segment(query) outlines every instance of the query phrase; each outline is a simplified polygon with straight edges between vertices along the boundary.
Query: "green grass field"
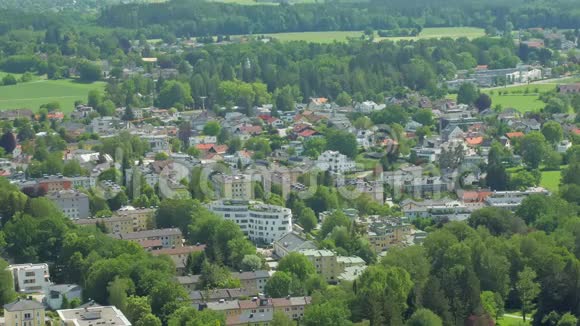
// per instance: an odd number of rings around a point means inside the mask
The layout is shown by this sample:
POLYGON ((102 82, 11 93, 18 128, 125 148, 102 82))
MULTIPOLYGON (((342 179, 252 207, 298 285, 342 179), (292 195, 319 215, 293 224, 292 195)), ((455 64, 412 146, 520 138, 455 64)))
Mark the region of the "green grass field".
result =
POLYGON ((541 177, 540 186, 543 187, 552 192, 556 192, 559 190, 559 186, 562 178, 562 170, 563 170, 568 167, 566 166, 568 165, 562 165, 558 171, 542 171, 541 173, 541 177))
POLYGON ((492 102, 492 106, 500 105, 504 108, 514 108, 522 112, 538 111, 544 107, 545 103, 540 100, 539 96, 543 93, 554 91, 556 87, 557 83, 547 83, 543 84, 533 84, 510 87, 481 90, 491 96, 492 102))
POLYGON ((524 323, 522 318, 521 317, 521 312, 511 310, 513 311, 506 311, 505 315, 500 318, 496 321, 496 325, 501 326, 523 326, 530 325, 531 323, 529 319, 524 323))
POLYGON ((88 92, 93 89, 104 89, 105 82, 100 82, 89 84, 78 83, 72 80, 40 80, 31 82, 18 84, 11 86, 0 86, 0 110, 24 108, 36 110, 43 104, 56 101, 60 103, 62 111, 69 112, 73 111, 74 102, 78 100, 86 101, 88 92))
MULTIPOLYGON (((258 34, 278 39, 283 42, 294 41, 304 41, 316 43, 331 43, 335 41, 343 42, 350 38, 358 38, 364 33, 361 31, 326 31, 324 32, 307 32, 285 33, 263 34, 258 34)), ((480 37, 485 35, 484 30, 479 28, 465 27, 460 27, 456 28, 425 28, 418 37, 389 37, 387 38, 375 37, 375 41, 390 40, 394 41, 403 40, 412 40, 447 37, 454 38, 464 37, 473 38, 480 37)), ((233 1, 241 1, 239 0, 230 0, 233 1)), ((252 1, 250 0, 242 0, 245 1, 252 1)))

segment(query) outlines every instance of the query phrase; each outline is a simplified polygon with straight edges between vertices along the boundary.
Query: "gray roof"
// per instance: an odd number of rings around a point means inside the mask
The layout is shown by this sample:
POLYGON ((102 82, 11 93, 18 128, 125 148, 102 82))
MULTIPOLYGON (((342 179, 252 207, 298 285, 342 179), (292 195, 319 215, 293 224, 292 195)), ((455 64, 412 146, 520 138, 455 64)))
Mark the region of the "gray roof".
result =
POLYGON ((178 235, 180 236, 182 235, 181 231, 177 228, 170 228, 166 229, 159 229, 143 231, 128 233, 124 233, 120 234, 120 238, 125 240, 138 239, 157 237, 164 236, 178 235))
POLYGON ((239 315, 237 319, 238 319, 240 323, 254 323, 269 322, 273 320, 273 312, 272 310, 268 310, 268 311, 256 313, 244 313, 241 315, 239 315))
POLYGON ((271 276, 270 275, 267 271, 263 270, 257 270, 259 271, 248 272, 244 272, 238 273, 240 272, 235 272, 231 273, 232 278, 243 280, 259 279, 264 278, 268 278, 271 276))
POLYGON ((4 305, 4 310, 9 311, 23 311, 27 310, 44 309, 44 306, 40 303, 37 301, 33 300, 21 299, 17 300, 17 301, 10 303, 4 305))
POLYGON ((54 285, 51 285, 49 288, 50 291, 53 291, 61 294, 65 294, 71 291, 80 289, 82 288, 78 285, 74 284, 58 284, 54 285))
POLYGON ((302 249, 316 249, 315 244, 311 241, 309 241, 295 233, 289 233, 275 241, 284 247, 289 251, 296 251, 302 249))
POLYGON ((200 282, 200 279, 201 275, 187 275, 185 276, 177 276, 176 278, 178 282, 179 283, 183 285, 186 284, 196 284, 200 282))

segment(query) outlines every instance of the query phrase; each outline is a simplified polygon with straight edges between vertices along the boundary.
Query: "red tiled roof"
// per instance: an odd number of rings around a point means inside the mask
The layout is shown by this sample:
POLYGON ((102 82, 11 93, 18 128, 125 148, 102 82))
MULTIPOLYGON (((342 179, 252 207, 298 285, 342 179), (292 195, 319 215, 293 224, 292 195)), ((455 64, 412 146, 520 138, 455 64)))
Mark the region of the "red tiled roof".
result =
POLYGON ((465 139, 468 145, 473 146, 479 145, 483 143, 484 138, 480 136, 478 137, 469 137, 465 139))
POLYGON ((251 125, 249 126, 243 126, 239 127, 240 132, 244 133, 245 134, 254 134, 252 135, 258 134, 262 132, 262 127, 260 126, 255 126, 251 125))
POLYGON ((298 136, 303 137, 309 137, 314 135, 318 133, 316 130, 308 129, 298 133, 298 136))
POLYGON ((226 153, 229 147, 226 145, 214 145, 212 148, 213 151, 217 154, 222 154, 226 153))
POLYGON ((204 144, 196 144, 195 146, 198 150, 205 151, 206 151, 212 148, 215 144, 211 143, 206 143, 204 144))
POLYGON ((162 247, 162 241, 159 239, 155 239, 157 240, 146 240, 139 242, 139 246, 140 245, 144 248, 162 247))
POLYGON ((522 132, 509 132, 511 133, 506 133, 506 137, 510 139, 522 137, 524 136, 524 133, 522 132))

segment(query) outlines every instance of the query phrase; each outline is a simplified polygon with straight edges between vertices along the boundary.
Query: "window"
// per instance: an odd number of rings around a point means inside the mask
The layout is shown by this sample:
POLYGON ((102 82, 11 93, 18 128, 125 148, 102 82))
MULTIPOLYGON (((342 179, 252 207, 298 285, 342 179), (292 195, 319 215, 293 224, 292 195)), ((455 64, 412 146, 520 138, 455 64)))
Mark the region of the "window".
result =
POLYGON ((29 313, 25 313, 24 316, 25 319, 31 319, 31 314, 29 313))

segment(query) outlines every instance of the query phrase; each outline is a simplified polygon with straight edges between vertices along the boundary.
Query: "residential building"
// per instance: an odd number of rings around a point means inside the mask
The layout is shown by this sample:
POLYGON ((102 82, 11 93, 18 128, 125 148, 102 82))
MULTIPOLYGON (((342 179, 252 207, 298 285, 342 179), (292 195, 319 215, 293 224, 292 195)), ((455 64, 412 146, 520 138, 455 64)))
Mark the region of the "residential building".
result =
POLYGON ((166 135, 142 135, 140 138, 144 141, 148 143, 152 152, 170 152, 169 137, 166 135))
POLYGON ((160 246, 163 248, 167 248, 178 247, 183 245, 183 239, 181 231, 177 228, 168 228, 166 229, 158 229, 126 233, 114 234, 113 237, 118 239, 130 241, 138 243, 143 246, 146 245, 150 245, 149 241, 155 241, 157 245, 152 246, 160 246))
POLYGON ((574 83, 572 84, 566 84, 558 85, 557 88, 558 92, 567 94, 570 93, 580 93, 580 83, 574 83))
POLYGON ((10 303, 4 305, 4 326, 41 326, 45 325, 45 309, 43 305, 37 301, 30 299, 18 299, 17 301, 10 303))
POLYGON ((291 319, 296 320, 303 318, 305 309, 311 302, 311 297, 288 297, 284 298, 275 298, 271 299, 272 305, 274 308, 274 312, 278 311, 283 313, 291 319))
POLYGON ((239 174, 231 175, 220 173, 213 176, 212 179, 217 198, 243 200, 249 200, 254 198, 252 175, 248 174, 239 174))
POLYGON ((366 236, 376 253, 380 253, 387 250, 392 247, 405 246, 412 243, 412 232, 415 227, 411 224, 405 223, 399 218, 386 218, 377 216, 375 217, 370 217, 362 223, 367 225, 368 232, 367 232, 366 236))
POLYGON ((257 295, 259 293, 263 293, 266 284, 270 277, 270 272, 263 270, 257 270, 259 271, 241 272, 237 272, 231 273, 232 279, 239 279, 240 281, 242 293, 243 293, 249 296, 257 295))
POLYGON ((198 287, 198 284, 202 281, 200 280, 201 276, 202 275, 181 275, 176 277, 176 281, 188 291, 191 292, 195 291, 198 287))
POLYGON ((459 201, 447 199, 442 199, 440 200, 426 200, 422 201, 404 200, 400 205, 405 217, 412 219, 420 217, 425 218, 441 219, 446 218, 455 221, 462 221, 468 219, 474 208, 466 206, 465 204, 459 201))
POLYGON ((314 265, 317 273, 323 277, 328 283, 337 283, 339 275, 344 272, 345 268, 353 266, 364 266, 365 262, 359 257, 354 256, 350 257, 337 256, 335 253, 329 250, 318 250, 308 249, 299 251, 299 252, 307 257, 314 265))
POLYGON ((316 165, 319 169, 336 173, 344 173, 353 171, 355 168, 355 162, 346 156, 342 154, 337 151, 332 151, 328 150, 320 154, 316 162, 316 165))
POLYGON ((60 326, 85 326, 104 325, 127 326, 131 326, 131 323, 119 309, 114 306, 92 306, 89 307, 73 309, 57 310, 58 316, 61 321, 60 326))
POLYGON ((54 202, 62 211, 65 215, 72 219, 82 219, 90 217, 89 200, 87 195, 81 192, 74 190, 62 190, 55 192, 47 194, 47 198, 54 202))
POLYGON ((136 208, 132 206, 124 206, 120 208, 120 209, 113 213, 113 217, 128 217, 132 218, 133 222, 133 231, 142 231, 147 230, 151 228, 153 224, 153 220, 156 209, 154 208, 136 208))
POLYGON ((280 238, 286 234, 292 231, 292 213, 290 209, 281 206, 269 205, 255 201, 231 200, 220 200, 212 202, 208 206, 209 210, 218 215, 226 219, 234 221, 249 238, 256 243, 264 243, 269 244, 280 238))
POLYGON ((48 290, 51 284, 48 264, 44 263, 37 264, 21 264, 9 265, 7 270, 11 270, 16 291, 22 293, 46 293, 48 290))
POLYGON ((210 302, 201 306, 203 308, 223 312, 226 316, 226 325, 231 326, 244 325, 270 325, 273 319, 274 312, 278 311, 282 312, 292 319, 298 320, 304 316, 304 312, 306 308, 311 302, 311 297, 298 297, 278 298, 270 299, 260 295, 249 300, 239 300, 229 301, 223 300, 216 302, 210 302))
POLYGON ((57 176, 45 176, 36 183, 38 183, 38 187, 44 191, 44 193, 56 192, 58 191, 69 190, 72 188, 72 184, 71 180, 61 175, 57 176))
POLYGON ((69 301, 76 299, 82 300, 82 287, 78 285, 72 284, 60 284, 56 285, 51 285, 44 299, 45 302, 48 307, 53 310, 61 309, 64 297, 69 301))
POLYGON ((312 241, 308 240, 304 237, 294 232, 291 232, 278 239, 274 241, 273 248, 274 253, 277 257, 282 258, 288 254, 292 252, 296 252, 302 250, 311 249, 315 249, 317 248, 316 244, 312 241))
POLYGON ((540 187, 536 187, 521 191, 495 191, 491 194, 485 199, 485 204, 489 206, 502 208, 506 209, 513 210, 517 209, 523 200, 527 197, 533 194, 549 195, 550 193, 545 189, 540 187))
POLYGON ((99 224, 104 225, 107 233, 111 233, 115 234, 120 233, 128 233, 135 232, 133 224, 133 220, 131 217, 121 216, 116 217, 94 218, 88 218, 78 219, 74 220, 74 223, 80 226, 95 226, 99 224))
POLYGON ((205 249, 205 245, 197 245, 195 246, 178 246, 170 248, 165 248, 153 250, 149 251, 155 256, 162 255, 168 255, 173 261, 176 267, 176 275, 185 275, 185 269, 189 255, 194 252, 203 252, 205 249))
POLYGON ((78 189, 91 189, 95 187, 97 179, 93 177, 89 176, 78 176, 76 177, 71 177, 69 178, 71 181, 73 188, 78 189))
POLYGON ((91 122, 90 128, 92 132, 97 134, 104 135, 108 135, 114 133, 117 127, 121 124, 121 120, 117 118, 113 117, 106 116, 104 117, 100 117, 92 119, 91 122))

